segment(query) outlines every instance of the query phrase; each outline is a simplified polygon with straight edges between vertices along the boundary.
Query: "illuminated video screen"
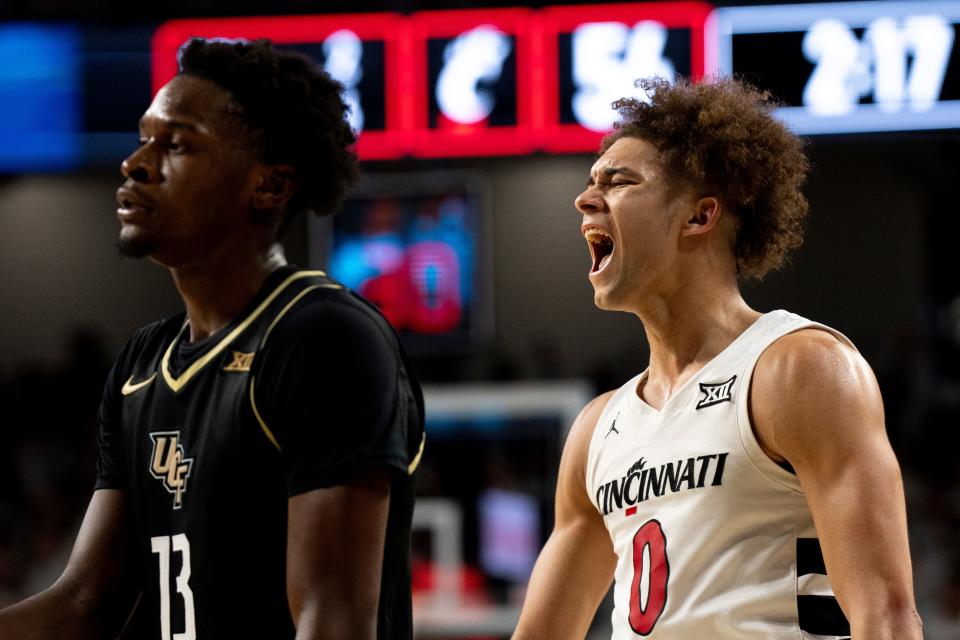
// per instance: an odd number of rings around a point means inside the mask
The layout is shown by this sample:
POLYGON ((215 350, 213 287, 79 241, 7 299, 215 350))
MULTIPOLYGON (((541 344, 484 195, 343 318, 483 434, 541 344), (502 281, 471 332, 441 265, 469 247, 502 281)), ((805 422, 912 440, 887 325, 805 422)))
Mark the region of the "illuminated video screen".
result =
POLYGON ((332 220, 313 220, 310 235, 310 263, 328 271, 331 276, 378 306, 410 348, 416 351, 467 347, 492 333, 488 250, 485 221, 489 200, 485 181, 478 173, 420 172, 413 174, 367 177, 332 220))

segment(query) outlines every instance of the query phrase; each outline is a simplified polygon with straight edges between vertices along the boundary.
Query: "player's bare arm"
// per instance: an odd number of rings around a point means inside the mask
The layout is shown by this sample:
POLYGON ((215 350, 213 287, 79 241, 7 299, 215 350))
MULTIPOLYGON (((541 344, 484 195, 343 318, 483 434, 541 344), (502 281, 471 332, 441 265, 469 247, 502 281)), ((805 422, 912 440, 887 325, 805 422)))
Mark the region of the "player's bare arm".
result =
POLYGON ((132 587, 128 568, 134 566, 128 561, 129 537, 125 494, 119 490, 98 490, 92 497, 68 563, 61 577, 48 589, 20 603, 0 611, 0 640, 80 640, 117 637, 136 601, 140 591, 132 587))
POLYGON ((287 589, 291 613, 297 629, 296 640, 374 640, 377 636, 377 612, 390 494, 388 471, 375 471, 335 487, 316 489, 290 498, 288 508, 287 589))
POLYGON ((899 467, 886 435, 880 391, 871 369, 857 351, 826 332, 810 329, 788 335, 775 342, 758 361, 751 391, 751 406, 754 426, 765 449, 775 458, 786 459, 796 472, 806 494, 822 546, 826 567, 838 601, 850 622, 853 640, 920 640, 922 626, 915 607, 902 482, 899 467))
POLYGON ((584 637, 600 602, 612 582, 616 561, 609 535, 599 513, 589 500, 585 482, 587 452, 596 424, 613 391, 596 398, 583 409, 571 428, 560 463, 556 500, 554 529, 538 559, 532 574, 519 622, 512 640, 564 640, 584 637))

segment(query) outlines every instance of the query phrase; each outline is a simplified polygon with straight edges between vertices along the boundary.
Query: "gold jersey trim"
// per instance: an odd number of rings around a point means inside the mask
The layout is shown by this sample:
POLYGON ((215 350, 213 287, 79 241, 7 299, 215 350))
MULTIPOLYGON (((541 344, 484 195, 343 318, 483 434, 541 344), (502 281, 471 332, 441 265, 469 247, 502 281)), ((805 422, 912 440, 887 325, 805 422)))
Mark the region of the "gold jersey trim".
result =
POLYGON ((172 352, 181 336, 179 335, 172 340, 163 357, 161 365, 161 369, 165 382, 172 391, 177 392, 185 385, 204 367, 220 355, 224 349, 228 346, 254 322, 269 306, 279 295, 283 290, 296 280, 306 277, 325 276, 324 271, 302 271, 292 274, 278 286, 239 324, 213 348, 184 371, 180 376, 175 378, 169 371, 169 362, 172 352))
POLYGON ((418 467, 422 457, 424 450, 425 446, 426 432, 423 432, 418 452, 411 463, 409 464, 407 469, 408 475, 412 475, 418 467))
POLYGON ((343 289, 341 285, 331 283, 327 284, 312 285, 306 288, 285 305, 277 315, 268 327, 260 344, 261 349, 275 326, 290 309, 294 306, 307 294, 313 290, 321 288, 338 289, 343 289))
MULTIPOLYGON (((280 319, 307 294, 313 290, 322 288, 341 289, 344 287, 331 283, 329 284, 320 284, 307 287, 285 305, 270 324, 261 341, 260 348, 262 348, 271 332, 280 319)), ((282 450, 276 438, 257 409, 255 401, 255 377, 252 376, 249 388, 249 392, 251 407, 256 418, 262 430, 266 436, 278 451, 282 450)))
POLYGON ((280 453, 282 449, 274 435, 261 416, 256 406, 254 390, 255 379, 252 375, 249 387, 249 396, 252 410, 262 430, 267 438, 280 453))

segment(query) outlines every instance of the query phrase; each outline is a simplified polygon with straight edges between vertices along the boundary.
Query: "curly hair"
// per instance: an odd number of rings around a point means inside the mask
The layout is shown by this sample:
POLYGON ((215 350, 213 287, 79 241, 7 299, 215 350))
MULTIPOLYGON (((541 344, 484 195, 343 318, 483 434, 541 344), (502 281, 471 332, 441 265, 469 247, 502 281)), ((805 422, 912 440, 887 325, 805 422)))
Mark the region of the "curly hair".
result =
POLYGON ((646 92, 648 101, 636 98, 622 98, 612 105, 623 118, 601 144, 601 154, 622 137, 641 138, 654 145, 671 175, 701 190, 702 195, 714 195, 738 218, 734 250, 740 277, 761 279, 770 271, 783 265, 790 251, 801 244, 808 205, 801 189, 809 170, 804 141, 792 133, 770 113, 778 105, 767 92, 762 92, 740 79, 726 77, 699 84, 683 78, 674 85, 661 78, 639 80, 636 85, 646 92))
POLYGON ((181 74, 196 76, 212 81, 230 93, 238 115, 249 130, 261 160, 270 164, 290 164, 297 173, 297 187, 287 208, 281 227, 281 234, 291 219, 304 210, 311 210, 321 215, 335 212, 348 189, 358 178, 358 160, 352 149, 356 137, 345 120, 347 107, 341 98, 342 85, 320 69, 307 57, 298 53, 274 49, 267 39, 253 41, 192 38, 181 47, 178 59, 181 74))

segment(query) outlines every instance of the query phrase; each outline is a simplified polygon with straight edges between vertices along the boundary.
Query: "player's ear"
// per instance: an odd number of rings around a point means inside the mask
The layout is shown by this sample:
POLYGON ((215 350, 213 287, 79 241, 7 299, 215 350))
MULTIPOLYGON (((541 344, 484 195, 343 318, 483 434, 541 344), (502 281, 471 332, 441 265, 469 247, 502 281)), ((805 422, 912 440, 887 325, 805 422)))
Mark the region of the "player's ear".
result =
POLYGON ((285 211, 287 206, 298 185, 296 173, 293 167, 288 165, 264 165, 254 178, 255 182, 252 198, 252 205, 255 210, 262 211, 285 211))
POLYGON ((692 210, 683 224, 682 231, 682 236, 686 237, 702 235, 707 233, 717 225, 721 217, 721 213, 722 209, 719 200, 715 197, 710 196, 701 198, 695 202, 692 210))

